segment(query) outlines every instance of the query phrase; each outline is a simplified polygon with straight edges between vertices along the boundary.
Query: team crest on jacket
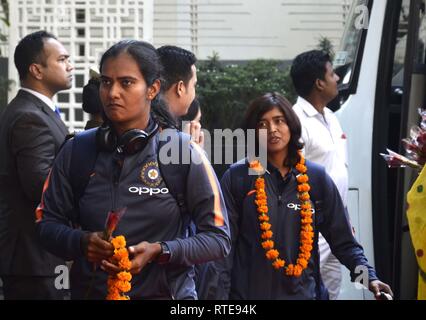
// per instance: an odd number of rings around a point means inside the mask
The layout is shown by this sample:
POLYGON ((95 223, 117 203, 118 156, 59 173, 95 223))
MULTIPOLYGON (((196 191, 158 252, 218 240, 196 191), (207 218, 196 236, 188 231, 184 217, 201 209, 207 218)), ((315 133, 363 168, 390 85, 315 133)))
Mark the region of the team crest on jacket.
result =
POLYGON ((143 183, 147 186, 151 188, 153 188, 157 187, 161 184, 162 180, 162 179, 159 172, 158 163, 155 161, 150 161, 143 166, 140 175, 140 177, 143 183))

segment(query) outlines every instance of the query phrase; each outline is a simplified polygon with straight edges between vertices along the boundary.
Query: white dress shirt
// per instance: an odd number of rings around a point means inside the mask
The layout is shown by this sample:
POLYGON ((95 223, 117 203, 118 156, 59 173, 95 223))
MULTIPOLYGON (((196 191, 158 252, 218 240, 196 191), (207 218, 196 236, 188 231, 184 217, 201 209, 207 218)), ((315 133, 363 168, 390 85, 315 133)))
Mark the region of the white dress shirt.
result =
POLYGON ((293 107, 301 122, 302 128, 302 139, 305 145, 303 152, 304 152, 306 159, 324 166, 326 171, 330 176, 336 185, 340 194, 344 205, 347 206, 348 180, 348 174, 346 137, 339 123, 337 118, 330 109, 324 107, 324 115, 318 112, 313 105, 303 98, 299 97, 296 103, 293 107))

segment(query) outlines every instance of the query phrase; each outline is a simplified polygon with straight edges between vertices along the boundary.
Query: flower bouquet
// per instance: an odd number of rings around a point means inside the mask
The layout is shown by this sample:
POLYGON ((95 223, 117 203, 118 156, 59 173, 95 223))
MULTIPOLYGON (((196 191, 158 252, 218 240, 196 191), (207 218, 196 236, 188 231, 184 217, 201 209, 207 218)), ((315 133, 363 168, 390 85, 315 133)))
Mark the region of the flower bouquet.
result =
POLYGON ((421 122, 419 126, 415 126, 411 128, 409 137, 402 140, 403 146, 405 150, 406 156, 397 153, 391 150, 387 149, 388 154, 379 154, 385 159, 387 163, 389 168, 410 167, 420 171, 423 167, 426 162, 426 109, 419 109, 419 114, 421 117, 421 122))
POLYGON ((124 236, 120 235, 112 238, 113 233, 117 227, 120 220, 127 208, 122 208, 115 211, 108 212, 108 214, 103 234, 103 238, 114 246, 114 255, 109 260, 120 267, 123 271, 115 275, 109 275, 107 283, 108 287, 108 293, 106 299, 109 300, 128 300, 131 298, 123 293, 125 293, 131 290, 131 282, 132 276, 129 271, 131 267, 128 251, 126 247, 126 241, 124 236))

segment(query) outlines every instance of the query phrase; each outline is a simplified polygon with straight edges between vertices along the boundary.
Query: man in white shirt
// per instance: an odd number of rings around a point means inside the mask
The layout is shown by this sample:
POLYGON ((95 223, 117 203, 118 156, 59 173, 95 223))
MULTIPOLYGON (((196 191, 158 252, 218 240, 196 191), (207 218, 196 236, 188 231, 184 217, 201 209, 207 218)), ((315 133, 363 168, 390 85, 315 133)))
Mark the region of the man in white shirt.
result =
POLYGON ((15 49, 14 61, 19 73, 22 88, 0 116, 0 148, 2 152, 0 158, 0 276, 3 281, 4 299, 63 299, 65 291, 55 287, 55 282, 57 267, 65 265, 65 261, 47 252, 41 245, 35 233, 35 210, 40 201, 43 186, 56 154, 64 140, 68 130, 60 117, 59 109, 55 105, 52 99, 56 92, 71 88, 73 67, 70 62, 67 50, 54 36, 44 31, 39 31, 28 35, 21 40, 15 49))
MULTIPOLYGON (((302 128, 302 139, 305 145, 304 152, 307 159, 325 167, 326 171, 331 177, 336 185, 345 206, 347 205, 348 182, 347 162, 346 137, 334 113, 325 106, 338 95, 337 82, 339 78, 334 72, 329 55, 321 51, 314 50, 298 55, 293 62, 291 73, 294 86, 299 96, 297 102, 293 107, 301 122, 302 128)), ((337 299, 341 285, 341 264, 331 252, 327 242, 320 233, 318 242, 320 255, 321 276, 331 299, 337 299)))

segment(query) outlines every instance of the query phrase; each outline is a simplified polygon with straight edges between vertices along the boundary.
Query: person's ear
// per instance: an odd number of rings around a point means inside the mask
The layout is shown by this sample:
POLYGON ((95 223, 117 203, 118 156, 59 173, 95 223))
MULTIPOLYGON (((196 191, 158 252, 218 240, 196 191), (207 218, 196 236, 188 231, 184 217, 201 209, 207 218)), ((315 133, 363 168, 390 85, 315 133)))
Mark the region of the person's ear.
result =
POLYGON ((153 100, 157 95, 160 92, 161 84, 160 80, 156 79, 153 84, 148 88, 148 91, 147 96, 149 100, 153 100))
POLYGON ((178 97, 180 97, 184 94, 186 87, 185 89, 185 85, 183 81, 181 79, 176 85, 176 93, 178 97))
POLYGON ((319 91, 323 91, 325 87, 325 83, 324 81, 320 79, 316 79, 315 84, 315 88, 319 91))
POLYGON ((42 80, 43 78, 43 74, 40 65, 36 63, 32 63, 29 67, 29 72, 32 76, 38 80, 42 80))

